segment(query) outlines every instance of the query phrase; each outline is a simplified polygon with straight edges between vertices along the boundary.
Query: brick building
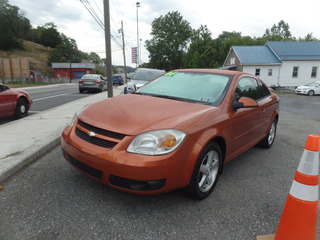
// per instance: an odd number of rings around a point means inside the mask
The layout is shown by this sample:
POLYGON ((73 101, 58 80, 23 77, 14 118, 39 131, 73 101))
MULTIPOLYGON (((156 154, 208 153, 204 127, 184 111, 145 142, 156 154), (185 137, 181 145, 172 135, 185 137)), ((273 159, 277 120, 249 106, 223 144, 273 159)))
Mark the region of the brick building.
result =
POLYGON ((95 69, 95 64, 89 63, 72 63, 71 66, 71 70, 70 67, 70 63, 52 63, 52 67, 54 70, 54 78, 59 79, 70 78, 70 72, 71 74, 71 79, 80 79, 83 75, 87 74, 91 74, 94 73, 95 69))

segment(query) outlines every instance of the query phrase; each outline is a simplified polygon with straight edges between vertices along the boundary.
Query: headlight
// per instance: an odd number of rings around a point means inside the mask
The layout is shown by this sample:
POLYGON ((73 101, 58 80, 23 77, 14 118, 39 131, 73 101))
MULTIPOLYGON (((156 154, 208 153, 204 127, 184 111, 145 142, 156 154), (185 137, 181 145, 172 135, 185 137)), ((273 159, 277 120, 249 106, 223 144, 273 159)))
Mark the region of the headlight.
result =
POLYGON ((79 112, 76 112, 73 117, 69 125, 70 127, 71 128, 72 128, 79 114, 79 112))
POLYGON ((127 89, 127 90, 131 92, 135 91, 135 88, 133 84, 131 83, 132 84, 128 84, 127 89))
POLYGON ((173 129, 169 129, 165 130, 159 130, 151 131, 140 134, 136 136, 127 149, 128 152, 147 155, 160 155, 167 154, 175 150, 183 141, 186 135, 187 134, 179 130, 173 129))

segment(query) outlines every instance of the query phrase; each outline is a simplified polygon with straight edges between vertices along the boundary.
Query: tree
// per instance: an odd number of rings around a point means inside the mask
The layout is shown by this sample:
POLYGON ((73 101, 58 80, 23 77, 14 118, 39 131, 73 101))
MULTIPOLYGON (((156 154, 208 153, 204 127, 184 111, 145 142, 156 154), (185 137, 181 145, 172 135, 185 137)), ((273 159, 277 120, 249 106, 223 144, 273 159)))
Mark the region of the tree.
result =
POLYGON ((267 39, 269 41, 288 41, 295 40, 295 38, 293 38, 289 29, 290 29, 289 24, 284 22, 282 19, 277 25, 275 24, 270 28, 272 29, 266 29, 265 33, 263 36, 263 38, 267 39))
POLYGON ((299 41, 320 41, 312 35, 314 34, 312 33, 307 34, 304 38, 302 38, 300 36, 299 41))
POLYGON ((83 52, 78 49, 76 42, 74 39, 68 37, 62 33, 60 35, 61 39, 61 43, 54 49, 51 50, 49 58, 49 65, 54 62, 71 62, 80 62, 84 59, 89 59, 89 55, 88 54, 83 52))
POLYGON ((62 41, 59 31, 58 32, 57 27, 54 23, 50 22, 43 25, 41 25, 37 27, 34 31, 35 31, 35 42, 36 42, 45 46, 47 46, 53 48, 57 47, 62 41))
POLYGON ((155 19, 152 23, 152 28, 151 35, 153 36, 151 40, 146 40, 146 49, 149 51, 150 65, 155 68, 168 70, 175 69, 183 67, 183 58, 187 49, 187 45, 190 40, 192 33, 192 29, 187 21, 183 19, 179 12, 170 12, 166 15, 155 19))
POLYGON ((88 55, 88 59, 97 64, 99 64, 101 59, 100 60, 100 56, 96 53, 94 52, 90 52, 89 57, 88 55))
POLYGON ((7 0, 0 0, 0 49, 7 50, 11 50, 17 48, 22 49, 23 47, 22 41, 30 30, 31 27, 29 19, 24 17, 25 13, 20 11, 20 9, 16 6, 9 5, 7 0))
POLYGON ((197 30, 193 30, 193 33, 191 39, 191 43, 186 54, 185 55, 183 59, 184 65, 184 67, 189 68, 209 68, 213 67, 214 63, 214 57, 216 50, 210 46, 210 42, 212 41, 211 34, 206 25, 204 26, 201 25, 199 29, 197 30))
POLYGON ((70 62, 70 58, 73 63, 75 54, 75 52, 77 49, 76 41, 73 39, 67 37, 66 35, 62 34, 61 35, 61 42, 56 48, 52 50, 50 54, 49 61, 50 63, 55 62, 70 62))

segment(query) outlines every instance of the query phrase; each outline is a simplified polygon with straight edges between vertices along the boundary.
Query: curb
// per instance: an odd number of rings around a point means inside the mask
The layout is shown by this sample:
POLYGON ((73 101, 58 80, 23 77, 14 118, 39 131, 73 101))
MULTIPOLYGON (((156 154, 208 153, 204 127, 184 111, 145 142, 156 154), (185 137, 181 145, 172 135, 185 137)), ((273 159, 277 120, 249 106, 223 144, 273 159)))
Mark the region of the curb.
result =
POLYGON ((36 149, 30 153, 24 158, 22 159, 17 163, 13 165, 5 171, 2 173, 0 173, 0 182, 3 182, 9 178, 17 172, 22 169, 26 166, 34 162, 38 159, 43 156, 49 151, 53 149, 55 147, 60 144, 60 135, 49 141, 45 144, 39 148, 36 149))
MULTIPOLYGON (((76 109, 81 110, 85 105, 105 99, 107 92, 103 92, 68 103, 66 103, 60 106, 52 108, 26 118, 21 119, 15 122, 10 122, 6 124, 5 132, 2 139, 0 139, 0 145, 3 144, 4 150, 0 156, 0 183, 5 181, 17 172, 46 154, 55 147, 59 145, 62 132, 67 123, 69 123, 76 109), (19 130, 21 126, 25 128, 27 126, 28 128, 26 133, 24 134, 23 143, 19 142, 16 148, 11 146, 16 144, 15 135, 19 138, 20 134, 19 130), (37 124, 45 124, 44 129, 39 133, 38 128, 37 124), (59 119, 54 117, 56 113, 61 114, 59 119), (35 124, 28 125, 31 121, 35 121, 35 124), (33 135, 32 132, 35 132, 41 135, 33 135), (40 121, 45 121, 44 123, 40 121)), ((114 96, 121 95, 123 88, 114 89, 114 96)))

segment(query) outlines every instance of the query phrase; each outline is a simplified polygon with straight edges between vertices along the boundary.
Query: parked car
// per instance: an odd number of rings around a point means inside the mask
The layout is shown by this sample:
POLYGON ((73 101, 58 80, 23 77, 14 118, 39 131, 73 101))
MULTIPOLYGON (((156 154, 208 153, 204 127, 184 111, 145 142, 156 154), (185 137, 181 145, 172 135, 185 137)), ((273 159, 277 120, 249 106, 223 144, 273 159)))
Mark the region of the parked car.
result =
POLYGON ((315 82, 311 82, 305 85, 299 86, 295 89, 295 92, 298 94, 303 94, 311 96, 318 94, 320 94, 320 81, 313 81, 315 82))
POLYGON ((123 191, 140 194, 155 194, 182 188, 191 196, 197 199, 202 199, 208 196, 214 188, 225 163, 257 144, 265 148, 270 148, 274 142, 279 114, 279 98, 275 93, 271 93, 268 88, 260 79, 255 76, 240 72, 206 69, 187 69, 171 71, 153 80, 131 94, 122 95, 91 104, 75 115, 71 123, 63 131, 61 141, 64 156, 68 162, 81 172, 103 183, 123 191))
POLYGON ((141 87, 149 81, 165 73, 165 71, 163 70, 154 69, 142 68, 138 68, 135 72, 127 86, 127 87, 124 88, 124 94, 133 92, 134 91, 141 87))
POLYGON ((20 90, 13 89, 7 86, 0 83, 0 118, 12 116, 12 115, 17 119, 25 117, 28 115, 28 112, 32 104, 32 100, 27 92, 20 90))
POLYGON ((123 85, 124 83, 124 81, 121 75, 113 75, 112 78, 113 85, 118 84, 119 85, 123 85))
POLYGON ((79 81, 79 92, 82 93, 85 91, 95 91, 102 92, 102 91, 107 89, 107 84, 106 80, 102 75, 96 74, 85 74, 79 81))

